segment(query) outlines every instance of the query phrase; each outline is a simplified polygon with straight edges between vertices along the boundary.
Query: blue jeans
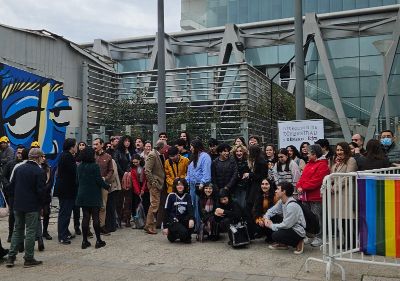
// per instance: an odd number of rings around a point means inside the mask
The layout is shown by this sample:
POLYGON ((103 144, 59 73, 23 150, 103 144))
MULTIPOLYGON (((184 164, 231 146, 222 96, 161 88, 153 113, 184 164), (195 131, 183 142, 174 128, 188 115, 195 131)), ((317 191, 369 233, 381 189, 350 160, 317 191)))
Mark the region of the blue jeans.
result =
POLYGON ((194 211, 195 224, 195 228, 196 233, 201 224, 201 220, 199 210, 199 199, 195 192, 196 187, 196 183, 192 182, 190 182, 190 194, 194 211))
POLYGON ((8 255, 10 257, 14 257, 17 255, 20 244, 24 242, 24 232, 26 226, 25 249, 25 253, 24 260, 33 259, 34 255, 34 250, 36 233, 38 220, 39 216, 39 212, 28 212, 14 211, 15 221, 14 231, 12 236, 11 243, 10 251, 8 255))
POLYGON ((66 240, 69 233, 68 229, 71 217, 72 212, 75 205, 75 200, 73 199, 60 199, 59 197, 59 205, 60 205, 58 217, 58 239, 61 240, 66 240))

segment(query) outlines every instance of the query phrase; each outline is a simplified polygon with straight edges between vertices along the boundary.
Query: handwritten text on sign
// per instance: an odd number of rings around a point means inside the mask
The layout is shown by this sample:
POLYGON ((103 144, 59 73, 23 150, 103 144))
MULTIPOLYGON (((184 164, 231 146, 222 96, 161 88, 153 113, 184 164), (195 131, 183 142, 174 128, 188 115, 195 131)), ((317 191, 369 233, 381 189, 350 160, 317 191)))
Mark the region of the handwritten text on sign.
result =
POLYGON ((317 119, 312 120, 307 120, 285 121, 278 121, 279 139, 279 148, 287 147, 289 145, 293 145, 299 148, 302 142, 308 142, 312 144, 319 139, 324 138, 324 133, 323 120, 317 119))

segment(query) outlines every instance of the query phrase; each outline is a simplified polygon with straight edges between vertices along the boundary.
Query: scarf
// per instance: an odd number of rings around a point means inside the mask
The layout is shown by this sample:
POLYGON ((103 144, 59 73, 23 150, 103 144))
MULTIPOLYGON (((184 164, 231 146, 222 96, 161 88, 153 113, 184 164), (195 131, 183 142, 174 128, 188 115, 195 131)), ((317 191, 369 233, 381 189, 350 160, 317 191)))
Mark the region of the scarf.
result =
POLYGON ((211 212, 213 209, 213 200, 210 198, 208 198, 205 204, 204 208, 206 212, 211 212))

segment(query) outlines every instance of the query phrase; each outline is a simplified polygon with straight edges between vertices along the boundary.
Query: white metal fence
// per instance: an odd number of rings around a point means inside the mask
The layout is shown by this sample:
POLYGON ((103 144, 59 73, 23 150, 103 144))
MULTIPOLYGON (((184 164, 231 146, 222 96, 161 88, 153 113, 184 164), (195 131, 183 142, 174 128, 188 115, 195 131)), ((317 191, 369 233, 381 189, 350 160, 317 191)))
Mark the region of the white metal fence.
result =
POLYGON ((334 173, 325 177, 321 190, 323 206, 323 221, 322 230, 323 232, 322 259, 312 257, 308 258, 305 264, 306 271, 308 271, 308 263, 310 260, 326 263, 326 280, 330 280, 331 271, 334 265, 338 266, 341 270, 342 280, 345 280, 345 269, 339 262, 350 262, 400 267, 400 258, 394 258, 376 255, 367 255, 360 251, 359 207, 358 192, 359 192, 357 179, 364 177, 387 179, 400 179, 400 167, 392 167, 394 168, 379 169, 360 172, 342 173, 334 173))

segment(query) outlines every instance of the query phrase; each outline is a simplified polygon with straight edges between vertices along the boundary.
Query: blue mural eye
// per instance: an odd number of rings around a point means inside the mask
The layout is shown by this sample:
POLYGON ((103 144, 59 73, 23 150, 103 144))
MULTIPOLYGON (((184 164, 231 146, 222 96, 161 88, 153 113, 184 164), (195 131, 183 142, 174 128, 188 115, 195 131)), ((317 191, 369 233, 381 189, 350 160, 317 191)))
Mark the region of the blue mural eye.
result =
POLYGON ((52 119, 56 126, 61 127, 65 127, 69 125, 71 123, 67 120, 70 120, 70 112, 72 108, 69 106, 63 106, 65 107, 60 107, 49 110, 53 113, 53 117, 52 119))
POLYGON ((23 138, 30 134, 36 127, 37 119, 37 112, 36 110, 34 111, 24 110, 22 111, 17 113, 7 119, 5 123, 10 133, 15 137, 19 138, 23 138))

